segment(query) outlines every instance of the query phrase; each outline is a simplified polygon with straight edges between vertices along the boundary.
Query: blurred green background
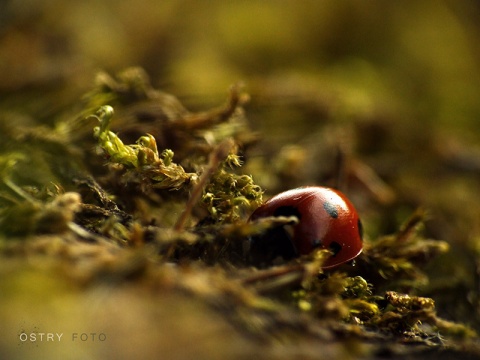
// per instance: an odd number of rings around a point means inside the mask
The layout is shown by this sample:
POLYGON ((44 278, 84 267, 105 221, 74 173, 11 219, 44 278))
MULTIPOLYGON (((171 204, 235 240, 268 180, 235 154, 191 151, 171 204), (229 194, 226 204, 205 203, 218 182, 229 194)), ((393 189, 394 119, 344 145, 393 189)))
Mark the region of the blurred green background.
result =
POLYGON ((156 86, 195 102, 200 96, 202 105, 210 97, 222 97, 225 90, 231 83, 242 79, 253 91, 253 97, 273 81, 280 79, 301 87, 303 91, 332 94, 342 99, 350 108, 349 114, 361 115, 382 110, 400 114, 403 121, 412 116, 433 126, 440 125, 476 138, 469 130, 476 129, 476 117, 478 113, 479 69, 478 15, 480 10, 477 1, 407 1, 400 3, 381 1, 360 2, 356 1, 206 1, 83 1, 47 0, 43 1, 4 1, 0 7, 1 91, 4 99, 19 91, 41 87, 43 93, 62 84, 78 91, 89 87, 95 70, 102 69, 115 72, 133 64, 146 68, 156 86))

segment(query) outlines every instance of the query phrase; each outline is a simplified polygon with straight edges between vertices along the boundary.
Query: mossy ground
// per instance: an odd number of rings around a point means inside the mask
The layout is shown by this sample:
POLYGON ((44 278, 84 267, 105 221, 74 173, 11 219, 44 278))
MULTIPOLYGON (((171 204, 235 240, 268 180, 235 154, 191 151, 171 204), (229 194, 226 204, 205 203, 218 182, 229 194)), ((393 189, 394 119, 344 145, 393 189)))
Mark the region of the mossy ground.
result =
POLYGON ((476 198, 479 171, 476 93, 476 57, 465 44, 478 30, 466 3, 429 7, 427 24, 419 24, 404 11, 419 9, 419 5, 356 5, 355 16, 340 4, 311 2, 312 10, 287 3, 280 7, 249 2, 241 5, 213 5, 176 17, 176 2, 158 4, 146 0, 141 4, 151 12, 112 3, 76 5, 65 17, 79 25, 82 11, 95 14, 99 21, 75 28, 66 20, 49 18, 56 2, 24 12, 14 2, 5 9, 20 16, 5 26, 1 47, 22 55, 15 64, 9 51, 5 63, 13 69, 50 59, 59 70, 54 77, 46 65, 24 73, 12 71, 4 76, 0 106, 0 335, 0 353, 9 358, 135 358, 372 358, 479 357, 479 206, 476 198), (366 229, 364 251, 355 262, 326 272, 320 267, 328 252, 323 251, 258 270, 248 262, 249 237, 296 218, 279 218, 247 223, 248 215, 268 197, 291 187, 316 184, 341 188, 358 208, 366 229), (135 52, 117 36, 102 52, 88 54, 103 67, 119 70, 96 72, 79 59, 80 29, 111 33, 117 21, 129 23, 125 39, 145 39, 163 45, 162 49, 139 42, 135 52), (326 13, 351 30, 353 19, 358 26, 356 43, 331 21, 319 29, 314 14, 326 21, 326 13), (63 333, 62 341, 22 341, 22 334, 63 333), (159 83, 164 79, 186 86, 176 96, 159 89, 159 83), (254 10, 273 28, 260 31, 255 21, 239 20, 254 10), (196 18, 213 18, 216 25, 207 25, 208 38, 196 34, 196 18), (127 22, 133 9, 144 14, 143 24, 127 22), (289 68, 294 52, 306 55, 303 62, 289 68), (378 46, 358 46, 368 35, 376 39, 378 46), (423 48, 428 45, 443 56, 440 62, 423 48), (296 38, 276 25, 280 18, 284 27, 297 30, 296 38), (255 30, 261 34, 246 43, 239 41, 255 30), (383 25, 383 41, 371 24, 383 25), (133 60, 144 66, 120 68, 133 60), (200 95, 189 100, 186 87, 200 95), (247 83, 227 86, 242 76, 247 83), (452 55, 441 51, 454 43, 452 55), (70 46, 55 48, 61 39, 70 46), (407 31, 417 27, 420 38, 407 31), (221 88, 226 100, 216 100, 221 88), (303 28, 294 26, 302 18, 303 28))

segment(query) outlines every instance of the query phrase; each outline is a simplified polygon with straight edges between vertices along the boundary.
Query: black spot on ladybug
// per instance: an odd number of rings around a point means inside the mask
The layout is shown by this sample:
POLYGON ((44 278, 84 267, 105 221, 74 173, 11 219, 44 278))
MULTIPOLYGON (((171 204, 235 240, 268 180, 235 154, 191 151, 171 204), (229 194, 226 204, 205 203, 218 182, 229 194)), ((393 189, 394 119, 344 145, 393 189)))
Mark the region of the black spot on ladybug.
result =
POLYGON ((323 206, 327 213, 333 218, 337 218, 338 216, 338 211, 335 205, 327 201, 326 200, 323 204, 323 206))
POLYGON ((360 239, 363 243, 363 225, 359 218, 358 220, 358 228, 360 239))
POLYGON ((333 253, 333 256, 335 256, 339 253, 342 248, 342 245, 337 242, 333 241, 329 246, 329 251, 330 249, 333 253))
POLYGON ((301 217, 301 214, 297 208, 293 206, 281 206, 274 210, 273 216, 296 216, 300 221, 301 217))

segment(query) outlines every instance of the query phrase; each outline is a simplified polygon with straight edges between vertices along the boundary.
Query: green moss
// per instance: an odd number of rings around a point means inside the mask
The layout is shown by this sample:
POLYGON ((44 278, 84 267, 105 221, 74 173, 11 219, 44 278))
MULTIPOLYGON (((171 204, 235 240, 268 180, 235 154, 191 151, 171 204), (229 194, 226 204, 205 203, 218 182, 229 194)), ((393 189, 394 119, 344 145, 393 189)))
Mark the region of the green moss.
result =
MULTIPOLYGON (((145 73, 138 69, 130 69, 114 78, 101 73, 94 88, 87 96, 80 116, 58 124, 44 140, 31 146, 51 148, 52 142, 69 150, 79 147, 88 155, 65 162, 65 154, 52 154, 52 159, 61 159, 64 169, 83 169, 63 172, 76 191, 65 191, 61 183, 40 188, 17 176, 16 167, 26 159, 23 152, 11 152, 0 157, 2 207, 0 213, 3 236, 24 238, 28 241, 2 241, 2 256, 30 257, 44 266, 45 255, 49 258, 45 266, 60 266, 70 280, 83 286, 110 286, 131 281, 153 291, 176 291, 187 294, 208 304, 244 333, 259 339, 290 341, 299 336, 328 342, 351 338, 382 344, 387 338, 392 347, 412 340, 426 346, 443 346, 444 342, 476 340, 476 333, 466 325, 445 320, 437 315, 434 299, 420 295, 430 279, 423 269, 430 260, 449 251, 449 245, 443 241, 427 239, 423 235, 425 212, 415 211, 394 234, 366 240, 363 253, 355 260, 355 266, 347 265, 328 271, 321 268, 330 252, 320 248, 308 255, 288 261, 278 260, 274 266, 260 270, 251 267, 247 257, 251 236, 265 236, 272 227, 295 224, 302 220, 295 217, 273 217, 247 222, 249 212, 261 205, 264 192, 251 174, 243 173, 244 154, 255 135, 246 123, 242 106, 248 97, 237 85, 232 87, 225 105, 200 113, 191 113, 175 98, 152 88, 145 73), (99 122, 92 125, 96 152, 73 130, 91 123, 92 118, 99 122), (59 143, 59 128, 64 136, 59 143)), ((274 184, 290 176, 285 170, 270 175, 269 166, 259 168, 260 176, 272 176, 274 184)))
POLYGON ((124 167, 129 175, 138 178, 143 182, 155 188, 176 190, 196 179, 198 175, 186 173, 183 168, 172 161, 174 152, 166 148, 159 157, 159 155, 155 138, 149 134, 140 137, 134 145, 125 145, 119 137, 109 130, 111 121, 113 114, 113 108, 107 105, 102 107, 97 111, 96 116, 100 122, 100 126, 94 128, 94 135, 98 140, 99 146, 103 149, 111 164, 117 164, 124 167))

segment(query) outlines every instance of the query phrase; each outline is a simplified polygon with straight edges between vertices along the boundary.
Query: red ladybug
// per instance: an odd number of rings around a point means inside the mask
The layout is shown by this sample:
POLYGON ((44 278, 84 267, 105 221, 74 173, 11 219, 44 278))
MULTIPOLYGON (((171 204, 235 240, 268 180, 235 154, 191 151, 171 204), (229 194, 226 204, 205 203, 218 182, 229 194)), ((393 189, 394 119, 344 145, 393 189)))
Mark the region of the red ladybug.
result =
POLYGON ((287 260, 297 256, 310 253, 314 248, 321 247, 331 250, 334 254, 324 262, 323 269, 332 268, 350 261, 357 257, 362 251, 362 225, 354 206, 340 191, 329 188, 312 186, 293 189, 279 194, 273 197, 253 212, 249 220, 272 216, 296 216, 300 222, 288 231, 288 226, 277 227, 270 230, 260 238, 253 238, 251 242, 250 254, 253 264, 261 266, 267 264, 279 256, 287 260))

